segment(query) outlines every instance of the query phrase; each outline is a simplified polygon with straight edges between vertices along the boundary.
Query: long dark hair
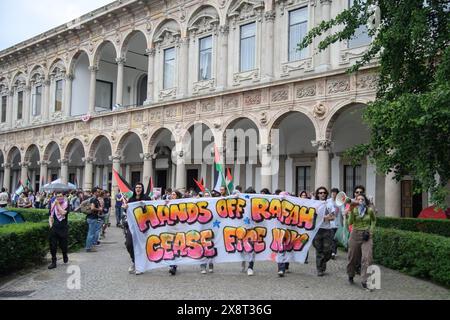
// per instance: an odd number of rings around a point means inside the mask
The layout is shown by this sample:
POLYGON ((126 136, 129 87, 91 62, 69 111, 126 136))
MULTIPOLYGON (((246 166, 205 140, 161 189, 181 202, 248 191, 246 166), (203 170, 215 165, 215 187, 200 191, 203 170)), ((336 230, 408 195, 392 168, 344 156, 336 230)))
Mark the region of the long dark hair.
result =
POLYGON ((132 199, 140 200, 145 198, 145 188, 143 184, 143 183, 140 182, 138 183, 134 186, 133 192, 132 199), (136 192, 136 188, 137 186, 141 186, 142 188, 142 192, 140 196, 139 195, 139 199, 137 194, 136 192))
POLYGON ((367 197, 364 193, 360 194, 355 197, 357 198, 361 196, 364 197, 365 205, 367 208, 370 204, 370 202, 367 197))

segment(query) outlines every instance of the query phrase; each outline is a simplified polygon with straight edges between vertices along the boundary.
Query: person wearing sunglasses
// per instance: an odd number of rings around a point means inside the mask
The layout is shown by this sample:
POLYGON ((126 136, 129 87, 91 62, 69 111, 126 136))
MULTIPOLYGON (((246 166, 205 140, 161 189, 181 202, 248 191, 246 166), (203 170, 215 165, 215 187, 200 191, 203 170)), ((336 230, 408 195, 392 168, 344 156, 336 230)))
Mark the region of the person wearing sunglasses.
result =
POLYGON ((63 256, 63 261, 66 265, 68 262, 68 241, 69 231, 67 218, 68 214, 68 200, 65 198, 63 193, 59 192, 56 197, 51 204, 50 211, 49 221, 50 231, 49 239, 51 256, 52 256, 52 263, 48 267, 48 269, 55 269, 57 266, 57 248, 59 244, 59 246, 62 252, 63 256))
POLYGON ((328 190, 324 187, 320 187, 315 191, 316 200, 325 202, 326 206, 326 210, 325 214, 324 219, 313 241, 313 245, 316 250, 316 261, 317 275, 320 277, 324 276, 326 271, 327 263, 332 257, 333 233, 332 228, 331 221, 335 220, 335 208, 333 204, 327 201, 329 195, 328 190))

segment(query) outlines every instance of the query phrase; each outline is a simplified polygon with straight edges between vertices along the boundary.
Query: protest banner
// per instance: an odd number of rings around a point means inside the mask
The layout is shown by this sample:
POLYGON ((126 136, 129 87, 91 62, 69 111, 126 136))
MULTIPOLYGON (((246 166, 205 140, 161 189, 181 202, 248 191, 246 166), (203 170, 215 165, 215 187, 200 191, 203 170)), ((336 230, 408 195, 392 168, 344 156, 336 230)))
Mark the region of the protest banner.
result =
POLYGON ((157 201, 139 202, 130 204, 127 212, 129 227, 133 237, 136 270, 143 272, 171 265, 197 265, 211 261, 215 263, 250 261, 299 262, 304 263, 309 249, 318 230, 323 221, 326 208, 325 202, 296 198, 265 195, 241 195, 224 198, 194 198, 169 201, 157 201))

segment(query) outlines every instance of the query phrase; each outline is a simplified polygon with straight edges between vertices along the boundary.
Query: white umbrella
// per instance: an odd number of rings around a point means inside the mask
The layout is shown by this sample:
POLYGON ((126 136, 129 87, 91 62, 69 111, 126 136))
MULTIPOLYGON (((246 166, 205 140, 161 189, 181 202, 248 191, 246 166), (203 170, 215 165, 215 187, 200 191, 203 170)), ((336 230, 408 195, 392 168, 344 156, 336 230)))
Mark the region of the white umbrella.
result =
POLYGON ((78 188, 73 184, 69 183, 67 184, 63 184, 61 181, 61 179, 58 179, 42 187, 42 190, 46 192, 63 191, 70 191, 75 190, 78 188))

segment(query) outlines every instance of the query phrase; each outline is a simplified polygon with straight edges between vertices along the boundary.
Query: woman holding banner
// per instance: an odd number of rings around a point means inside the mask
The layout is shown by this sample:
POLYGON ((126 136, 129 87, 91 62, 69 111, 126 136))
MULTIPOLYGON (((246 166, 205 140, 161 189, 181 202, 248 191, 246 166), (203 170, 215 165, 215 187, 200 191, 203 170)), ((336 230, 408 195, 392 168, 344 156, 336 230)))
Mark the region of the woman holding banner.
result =
MULTIPOLYGON (((124 222, 124 227, 126 240, 125 244, 128 252, 132 261, 132 263, 128 271, 130 274, 134 274, 139 275, 143 273, 135 269, 135 261, 133 243, 133 239, 131 233, 129 229, 128 223, 124 222)), ((123 203, 124 201, 123 207, 125 211, 125 216, 128 208, 128 204, 131 203, 145 201, 149 201, 150 199, 144 192, 144 185, 141 183, 137 183, 135 187, 134 186, 134 191, 132 197, 127 201, 125 197, 123 197, 123 203)))
MULTIPOLYGON (((172 192, 170 196, 170 200, 169 201, 166 201, 166 203, 169 203, 170 201, 171 200, 182 199, 183 197, 180 191, 176 190, 172 192)), ((173 276, 175 276, 177 271, 177 265, 171 265, 169 271, 169 273, 173 276)))
POLYGON ((374 211, 370 206, 370 202, 364 194, 361 194, 356 197, 356 201, 360 204, 350 212, 347 223, 353 227, 350 237, 349 245, 347 273, 351 284, 354 284, 354 278, 359 263, 361 263, 362 288, 367 289, 367 281, 368 277, 367 270, 372 263, 373 257, 373 235, 376 223, 376 216, 374 211))

